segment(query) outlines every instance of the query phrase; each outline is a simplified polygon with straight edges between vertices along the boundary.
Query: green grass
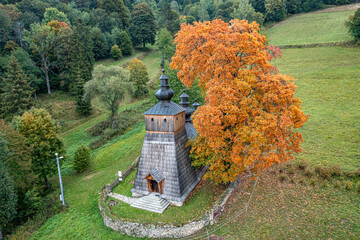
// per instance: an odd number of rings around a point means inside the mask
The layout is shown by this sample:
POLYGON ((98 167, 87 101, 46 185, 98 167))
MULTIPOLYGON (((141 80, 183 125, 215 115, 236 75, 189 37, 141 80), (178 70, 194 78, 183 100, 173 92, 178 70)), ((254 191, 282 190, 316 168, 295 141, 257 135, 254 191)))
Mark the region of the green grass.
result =
POLYGON ((144 52, 136 50, 134 50, 132 55, 130 56, 126 56, 122 57, 118 60, 115 60, 111 58, 104 59, 99 61, 97 61, 95 65, 113 66, 121 65, 125 64, 125 63, 130 61, 134 58, 138 57, 143 54, 144 54, 144 52))
POLYGON ((349 11, 324 13, 314 13, 297 15, 277 24, 273 27, 267 30, 269 43, 276 45, 286 45, 303 44, 326 43, 352 40, 352 38, 344 25, 349 16, 354 14, 354 10, 349 11))
MULTIPOLYGON (((131 207, 127 204, 117 200, 118 204, 111 207, 111 212, 115 218, 122 219, 127 219, 136 222, 147 223, 156 222, 176 224, 184 224, 194 219, 199 220, 203 218, 206 211, 210 209, 219 196, 226 188, 223 186, 216 186, 213 182, 207 181, 202 181, 195 189, 187 199, 182 207, 170 206, 162 214, 154 213, 131 207)), ((120 193, 131 197, 130 191, 133 185, 128 183, 135 179, 135 170, 125 181, 114 189, 114 193, 120 193)), ((110 197, 107 202, 111 199, 110 197)))
MULTIPOLYGON (((66 204, 70 207, 68 211, 60 213, 49 219, 43 227, 30 238, 33 239, 111 239, 132 239, 109 229, 103 225, 103 221, 98 208, 98 199, 100 190, 104 184, 111 182, 114 178, 118 170, 124 170, 139 156, 145 134, 144 123, 139 123, 131 130, 102 147, 94 151, 95 157, 92 162, 92 172, 87 175, 82 174, 80 175, 67 176, 63 177, 66 204)), ((53 179, 53 183, 57 183, 57 179, 53 179)))
MULTIPOLYGON (((324 180, 316 179, 315 186, 310 185, 310 179, 305 179, 304 183, 299 183, 299 179, 303 177, 296 174, 293 178, 295 183, 291 183, 289 178, 282 182, 279 179, 279 175, 269 172, 260 177, 253 195, 248 212, 243 214, 226 225, 221 230, 216 232, 217 235, 225 236, 226 239, 335 239, 357 239, 360 234, 360 209, 358 206, 360 195, 355 190, 347 191, 343 187, 337 188, 333 187, 333 180, 324 186, 324 180)), ((248 199, 243 197, 242 192, 250 192, 249 186, 253 186, 254 181, 244 182, 241 186, 229 200, 226 211, 221 220, 227 219, 240 210, 239 206, 243 206, 248 199)))
POLYGON ((360 82, 359 76, 360 68, 360 48, 326 47, 322 48, 294 49, 283 50, 283 58, 279 60, 275 63, 281 73, 289 74, 293 76, 297 79, 296 84, 298 87, 296 94, 303 102, 302 106, 305 113, 310 115, 308 121, 300 131, 303 133, 304 141, 302 145, 303 152, 296 158, 307 160, 317 164, 331 163, 338 164, 345 169, 353 170, 360 167, 360 160, 359 162, 360 150, 359 146, 360 138, 360 90, 359 86, 360 82))

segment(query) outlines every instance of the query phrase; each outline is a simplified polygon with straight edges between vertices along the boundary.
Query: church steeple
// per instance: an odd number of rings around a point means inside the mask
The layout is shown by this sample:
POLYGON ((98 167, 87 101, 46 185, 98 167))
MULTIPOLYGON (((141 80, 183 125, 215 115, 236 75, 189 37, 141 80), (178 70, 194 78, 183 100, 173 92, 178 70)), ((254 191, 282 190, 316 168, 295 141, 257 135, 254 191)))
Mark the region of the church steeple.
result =
POLYGON ((165 73, 165 69, 163 69, 162 72, 163 72, 162 76, 160 78, 160 83, 159 87, 161 87, 156 91, 155 95, 158 100, 167 102, 170 101, 174 94, 174 92, 170 87, 169 83, 168 82, 168 78, 164 73, 165 73))
POLYGON ((185 89, 183 89, 183 93, 180 97, 180 105, 184 108, 185 108, 186 123, 187 122, 191 122, 191 116, 193 112, 193 111, 189 106, 190 102, 189 101, 189 95, 185 93, 185 89))
POLYGON ((193 108, 193 112, 194 110, 195 112, 200 105, 197 101, 197 99, 195 99, 193 105, 192 103, 193 108))

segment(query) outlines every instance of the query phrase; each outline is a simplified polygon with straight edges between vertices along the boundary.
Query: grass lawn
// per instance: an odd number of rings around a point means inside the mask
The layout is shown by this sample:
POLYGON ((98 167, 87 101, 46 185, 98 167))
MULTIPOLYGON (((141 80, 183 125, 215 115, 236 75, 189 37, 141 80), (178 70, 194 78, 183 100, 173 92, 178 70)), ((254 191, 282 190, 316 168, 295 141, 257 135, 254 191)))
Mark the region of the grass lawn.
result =
POLYGON ((293 76, 297 79, 296 84, 298 87, 296 95, 300 97, 303 102, 302 106, 306 114, 310 115, 308 121, 300 131, 303 133, 304 141, 302 145, 303 153, 297 156, 298 159, 303 159, 318 164, 332 163, 337 164, 346 169, 353 170, 360 167, 360 160, 359 162, 360 150, 359 146, 360 140, 360 87, 359 89, 360 81, 359 75, 360 69, 360 48, 327 47, 323 48, 293 49, 283 50, 283 58, 279 60, 275 63, 281 73, 289 74, 293 76))
MULTIPOLYGON (((318 179, 313 183, 297 171, 294 176, 290 177, 285 173, 286 177, 284 181, 280 181, 278 172, 268 171, 259 178, 248 211, 230 222, 214 234, 223 236, 227 239, 344 239, 357 239, 360 235, 360 211, 359 204, 360 194, 354 190, 345 190, 343 186, 336 188, 333 182, 334 180, 324 183, 324 180, 318 179)), ((248 200, 246 192, 250 193, 249 186, 253 186, 253 181, 243 182, 230 199, 225 212, 220 220, 222 222, 233 216, 248 200)), ((212 228, 208 228, 210 233, 212 228)))
MULTIPOLYGON (((35 240, 46 239, 134 239, 123 235, 109 229, 103 225, 103 221, 98 208, 98 199, 100 190, 105 183, 111 182, 114 178, 118 170, 124 170, 139 156, 145 134, 144 123, 139 123, 131 130, 102 147, 94 151, 95 158, 92 161, 92 166, 91 173, 63 177, 65 196, 65 200, 69 207, 68 211, 60 213, 49 219, 44 226, 30 238, 35 240)), ((53 178, 53 184, 57 184, 57 179, 53 178)), ((15 234, 12 239, 17 239, 15 234)))
POLYGON ((96 62, 95 65, 113 66, 116 66, 125 64, 127 62, 131 61, 133 58, 138 57, 143 54, 146 53, 141 51, 135 50, 134 50, 132 55, 130 56, 124 56, 119 59, 120 60, 115 60, 111 58, 104 59, 96 62))
MULTIPOLYGON (((107 202, 111 199, 115 200, 119 203, 111 207, 111 212, 114 218, 123 219, 127 219, 136 222, 148 223, 155 222, 178 224, 183 224, 194 219, 198 219, 199 220, 203 218, 206 211, 210 209, 216 200, 227 187, 221 186, 216 186, 213 182, 207 181, 201 181, 195 189, 190 195, 182 207, 170 206, 162 214, 154 213, 131 207, 127 204, 112 198, 108 198, 107 202)), ((125 181, 117 186, 113 191, 113 192, 122 194, 127 196, 131 196, 131 190, 133 186, 133 180, 135 179, 136 171, 135 169, 128 177, 125 181)))
POLYGON ((268 34, 268 40, 271 44, 278 45, 310 44, 317 43, 326 43, 342 41, 350 41, 352 38, 344 25, 349 16, 354 14, 354 9, 349 11, 322 13, 301 14, 287 19, 279 23, 267 30, 268 34))

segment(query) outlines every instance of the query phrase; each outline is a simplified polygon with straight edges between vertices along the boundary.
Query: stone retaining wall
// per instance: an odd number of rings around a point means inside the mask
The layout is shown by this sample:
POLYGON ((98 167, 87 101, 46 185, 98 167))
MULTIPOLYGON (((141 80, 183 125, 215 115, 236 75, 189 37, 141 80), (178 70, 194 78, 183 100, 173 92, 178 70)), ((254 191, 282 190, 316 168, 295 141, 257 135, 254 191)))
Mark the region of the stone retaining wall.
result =
MULTIPOLYGON (((163 224, 159 223, 153 224, 143 224, 121 219, 116 219, 112 218, 111 209, 107 206, 106 201, 108 194, 121 182, 117 178, 112 184, 106 185, 101 190, 99 201, 99 208, 104 221, 104 225, 116 231, 132 236, 138 237, 161 238, 182 238, 193 234, 214 221, 215 212, 217 217, 222 211, 226 202, 230 195, 240 182, 240 177, 234 182, 229 187, 221 196, 210 211, 206 212, 203 218, 183 225, 163 224)), ((139 158, 127 169, 123 175, 123 180, 138 166, 139 158)))

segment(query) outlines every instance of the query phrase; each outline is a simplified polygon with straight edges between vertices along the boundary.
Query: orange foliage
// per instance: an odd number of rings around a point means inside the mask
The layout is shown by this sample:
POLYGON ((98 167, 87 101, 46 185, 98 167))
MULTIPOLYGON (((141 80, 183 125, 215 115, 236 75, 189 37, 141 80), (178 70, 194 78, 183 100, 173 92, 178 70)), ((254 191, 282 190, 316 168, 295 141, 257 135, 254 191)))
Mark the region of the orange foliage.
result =
POLYGON ((53 20, 49 22, 48 21, 47 26, 51 27, 51 30, 55 32, 56 33, 57 33, 63 28, 69 28, 69 26, 64 22, 60 22, 57 20, 53 20))
POLYGON ((240 21, 236 19, 229 24, 219 20, 189 25, 183 24, 175 40, 177 47, 175 55, 172 60, 171 68, 179 70, 178 77, 189 88, 197 78, 206 98, 206 103, 197 110, 193 117, 193 122, 198 132, 198 137, 192 143, 193 165, 198 166, 210 165, 206 176, 219 182, 234 181, 239 174, 245 171, 259 172, 275 163, 288 161, 293 158, 293 153, 302 151, 299 146, 302 141, 302 135, 293 130, 302 126, 308 120, 301 109, 301 99, 293 97, 296 88, 293 77, 277 73, 277 69, 269 62, 275 57, 281 55, 280 51, 273 46, 266 46, 266 37, 258 33, 259 25, 254 22, 249 24, 246 20, 240 21))

